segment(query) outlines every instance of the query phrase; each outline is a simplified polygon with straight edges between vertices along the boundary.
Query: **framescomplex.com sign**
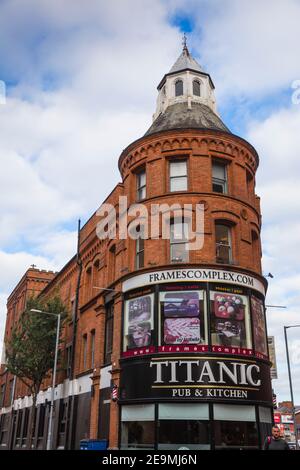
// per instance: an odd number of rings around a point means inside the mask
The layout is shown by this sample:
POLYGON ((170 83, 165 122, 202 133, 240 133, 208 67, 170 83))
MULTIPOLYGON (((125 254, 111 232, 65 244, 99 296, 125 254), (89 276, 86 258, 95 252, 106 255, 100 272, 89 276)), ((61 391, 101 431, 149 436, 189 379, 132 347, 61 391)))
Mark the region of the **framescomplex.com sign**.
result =
POLYGON ((198 268, 200 269, 184 269, 168 270, 149 272, 132 277, 123 282, 123 292, 127 292, 129 290, 144 286, 169 282, 190 282, 188 281, 197 282, 213 282, 233 284, 255 289, 265 295, 265 289, 263 284, 257 279, 251 276, 236 272, 230 271, 198 268))
POLYGON ((170 356, 170 357, 130 360, 122 363, 120 400, 165 399, 182 399, 213 400, 220 399, 228 401, 237 400, 247 400, 253 402, 259 402, 272 403, 272 392, 269 379, 270 373, 270 366, 265 362, 231 358, 201 357, 182 357, 170 356))

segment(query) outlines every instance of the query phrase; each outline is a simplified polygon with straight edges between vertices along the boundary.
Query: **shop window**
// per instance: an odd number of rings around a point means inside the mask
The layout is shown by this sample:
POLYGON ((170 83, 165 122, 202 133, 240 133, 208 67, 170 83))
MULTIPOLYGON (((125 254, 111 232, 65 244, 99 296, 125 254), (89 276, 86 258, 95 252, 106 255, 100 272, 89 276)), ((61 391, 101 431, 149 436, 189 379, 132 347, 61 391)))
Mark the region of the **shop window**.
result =
POLYGON ((114 303, 109 303, 106 309, 105 335, 105 341, 104 360, 104 364, 108 364, 111 363, 111 357, 113 346, 113 335, 114 313, 114 303))
POLYGON ((200 97, 201 95, 201 85, 199 80, 194 80, 193 83, 193 95, 200 97))
POLYGON ((212 183, 213 191, 218 193, 227 194, 227 165, 219 162, 213 161, 212 166, 212 183))
POLYGON ((10 419, 10 415, 11 414, 8 413, 0 415, 0 445, 8 444, 7 443, 8 434, 10 419))
POLYGON ((122 406, 121 417, 122 424, 121 431, 121 449, 153 449, 155 440, 155 430, 154 409, 154 405, 131 405, 131 406, 122 406))
POLYGON ((176 98, 178 96, 182 96, 183 94, 183 81, 181 80, 177 80, 175 83, 175 94, 176 98))
POLYGON ((252 296, 251 299, 252 317, 253 325, 254 347, 255 351, 260 353, 266 356, 268 355, 267 341, 266 332, 265 315, 263 301, 256 297, 257 296, 252 296))
POLYGON ((46 406, 45 404, 41 404, 39 408, 38 424, 37 433, 38 431, 37 438, 37 448, 42 448, 43 444, 44 433, 45 427, 45 422, 46 406))
POLYGON ((22 424, 23 414, 23 410, 19 410, 17 414, 17 421, 16 436, 16 440, 15 442, 17 447, 20 447, 21 443, 21 438, 22 424))
POLYGON ((160 292, 160 344, 166 345, 195 344, 207 343, 207 331, 205 307, 205 295, 204 291, 188 291, 184 290, 164 292, 160 292))
POLYGON ((153 344, 154 322, 153 318, 154 302, 154 294, 138 297, 132 299, 126 300, 125 305, 124 334, 124 339, 123 350, 126 351, 131 349, 149 346, 153 344))
POLYGON ((188 189, 187 186, 187 161, 185 160, 173 160, 175 161, 170 161, 169 165, 170 177, 170 191, 172 192, 181 191, 185 191, 188 189))
POLYGON ((226 225, 220 223, 216 223, 215 228, 216 250, 216 262, 224 264, 230 264, 232 261, 232 253, 231 232, 231 228, 226 225))
POLYGON ((192 450, 202 450, 210 448, 209 437, 209 410, 207 404, 160 404, 158 416, 159 420, 158 427, 158 450, 174 450, 183 447, 192 450))
POLYGON ((257 449, 259 445, 258 440, 258 433, 256 419, 255 408, 254 406, 232 405, 222 405, 216 404, 214 407, 214 422, 215 444, 216 449, 222 449, 226 448, 231 449, 257 449))
POLYGON ((216 346, 245 348, 252 349, 250 318, 248 297, 243 295, 219 291, 210 291, 210 298, 211 320, 211 337, 212 345, 216 346))
POLYGON ((138 226, 140 227, 139 232, 139 236, 136 240, 136 263, 135 261, 136 269, 138 269, 144 267, 144 235, 143 226, 138 226))
POLYGON ((189 252, 187 246, 189 239, 189 224, 190 223, 176 220, 172 220, 170 224, 170 258, 172 263, 185 263, 189 261, 189 252))
POLYGON ((144 169, 136 174, 136 179, 137 197, 137 201, 140 201, 146 198, 146 172, 144 169))
POLYGON ((24 416, 24 420, 22 436, 22 447, 25 447, 26 445, 26 443, 28 432, 29 418, 30 410, 29 408, 25 408, 24 416))
POLYGON ((64 448, 65 442, 65 436, 68 417, 68 404, 65 402, 61 400, 59 403, 59 421, 58 426, 57 443, 57 447, 60 448, 64 448))

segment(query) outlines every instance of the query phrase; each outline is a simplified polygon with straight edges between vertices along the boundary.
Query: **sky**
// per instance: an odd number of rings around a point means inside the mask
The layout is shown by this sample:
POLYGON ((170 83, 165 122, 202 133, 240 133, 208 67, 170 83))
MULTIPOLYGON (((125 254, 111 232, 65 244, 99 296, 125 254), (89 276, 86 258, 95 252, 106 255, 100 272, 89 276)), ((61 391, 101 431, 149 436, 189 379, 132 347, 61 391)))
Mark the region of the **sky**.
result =
MULTIPOLYGON (((0 201, 0 349, 4 331, 7 297, 29 266, 34 263, 40 269, 60 270, 75 252, 77 219, 87 220, 121 179, 117 165, 119 155, 127 145, 144 134, 151 124, 157 96, 156 86, 181 53, 182 32, 187 32, 189 50, 214 81, 219 114, 232 132, 248 140, 258 151, 260 158, 256 190, 261 199, 262 214, 263 274, 271 273, 266 303, 270 305, 284 305, 287 309, 267 308, 268 333, 275 336, 279 379, 273 381, 273 388, 279 400, 289 400, 289 391, 283 331, 283 326, 300 324, 300 192, 299 188, 300 166, 300 65, 298 49, 300 42, 300 0, 138 0, 12 0, 0 0, 0 201), (3 94, 4 83, 6 88, 6 99, 3 94)), ((295 399, 300 406, 300 327, 288 331, 295 399)))

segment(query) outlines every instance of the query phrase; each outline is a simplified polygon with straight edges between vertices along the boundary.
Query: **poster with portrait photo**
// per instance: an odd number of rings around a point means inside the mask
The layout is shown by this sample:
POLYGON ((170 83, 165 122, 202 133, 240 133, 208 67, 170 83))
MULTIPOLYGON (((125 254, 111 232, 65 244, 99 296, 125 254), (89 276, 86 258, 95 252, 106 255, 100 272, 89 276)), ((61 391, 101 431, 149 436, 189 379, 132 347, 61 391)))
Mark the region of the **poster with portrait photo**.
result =
POLYGON ((125 301, 124 337, 124 351, 130 349, 146 347, 152 345, 153 333, 153 316, 154 298, 153 294, 146 295, 125 301))
POLYGON ((211 306, 211 324, 212 344, 228 347, 251 348, 250 320, 249 315, 248 300, 246 296, 228 293, 218 292, 210 292, 211 306))
POLYGON ((266 336, 265 325, 264 306, 262 301, 256 297, 252 295, 251 300, 252 313, 253 323, 253 328, 254 342, 255 350, 267 356, 268 352, 267 347, 267 341, 266 336))

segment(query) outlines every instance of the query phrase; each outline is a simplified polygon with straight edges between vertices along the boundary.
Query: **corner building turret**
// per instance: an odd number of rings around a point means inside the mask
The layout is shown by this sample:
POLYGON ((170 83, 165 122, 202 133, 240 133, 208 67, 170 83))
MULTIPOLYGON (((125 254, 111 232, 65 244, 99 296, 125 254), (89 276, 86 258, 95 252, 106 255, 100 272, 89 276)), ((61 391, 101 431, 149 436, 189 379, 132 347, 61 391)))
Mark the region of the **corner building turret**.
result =
POLYGON ((231 133, 217 113, 212 79, 193 58, 185 45, 180 56, 168 74, 164 76, 158 87, 157 109, 151 126, 144 136, 127 147, 120 156, 119 167, 129 204, 143 203, 151 215, 154 205, 191 204, 190 223, 195 228, 196 205, 201 204, 204 210, 204 244, 201 249, 187 250, 184 225, 186 221, 170 217, 170 239, 163 239, 161 230, 158 237, 128 241, 130 273, 123 279, 122 287, 124 299, 121 344, 119 406, 121 425, 119 445, 123 448, 177 449, 183 446, 190 449, 218 448, 225 446, 233 448, 259 448, 272 423, 272 397, 264 305, 267 283, 261 272, 261 247, 260 240, 261 218, 259 197, 255 193, 255 175, 260 161, 256 150, 245 140, 231 133))

